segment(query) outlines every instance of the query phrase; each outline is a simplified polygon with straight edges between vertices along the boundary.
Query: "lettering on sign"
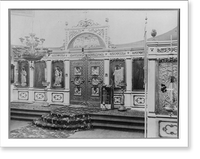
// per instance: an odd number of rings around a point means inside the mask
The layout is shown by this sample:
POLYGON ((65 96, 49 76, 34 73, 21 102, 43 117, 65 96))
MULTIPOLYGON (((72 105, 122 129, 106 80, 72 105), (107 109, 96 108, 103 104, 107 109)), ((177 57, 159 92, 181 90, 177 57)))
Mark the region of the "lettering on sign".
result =
POLYGON ((117 56, 122 55, 126 55, 126 52, 113 52, 109 54, 112 56, 117 56))
POLYGON ((171 47, 173 48, 169 47, 167 48, 157 48, 157 52, 160 53, 177 53, 177 47, 171 47))
POLYGON ((136 51, 131 53, 134 55, 143 54, 143 52, 141 51, 136 51))

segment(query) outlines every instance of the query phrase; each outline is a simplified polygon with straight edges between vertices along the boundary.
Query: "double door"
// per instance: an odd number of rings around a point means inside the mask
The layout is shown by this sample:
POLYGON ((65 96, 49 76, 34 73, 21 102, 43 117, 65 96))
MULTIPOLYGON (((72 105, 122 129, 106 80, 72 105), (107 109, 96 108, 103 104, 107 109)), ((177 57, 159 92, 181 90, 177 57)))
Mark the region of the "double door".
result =
POLYGON ((70 61, 70 81, 71 79, 70 88, 70 103, 72 104, 76 104, 92 106, 100 106, 101 86, 102 88, 103 82, 103 78, 104 70, 103 66, 104 66, 103 60, 98 60, 83 58, 85 59, 79 60, 74 60, 70 61))

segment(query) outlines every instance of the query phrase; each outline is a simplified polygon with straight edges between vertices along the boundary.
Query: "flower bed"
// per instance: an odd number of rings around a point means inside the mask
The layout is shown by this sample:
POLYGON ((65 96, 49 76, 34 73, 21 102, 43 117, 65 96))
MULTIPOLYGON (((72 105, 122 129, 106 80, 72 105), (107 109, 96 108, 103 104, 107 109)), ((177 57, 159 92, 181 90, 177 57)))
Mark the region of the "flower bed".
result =
POLYGON ((51 111, 51 113, 49 114, 44 115, 39 119, 33 121, 34 124, 40 127, 46 128, 57 129, 88 129, 91 127, 90 116, 89 114, 91 113, 100 111, 100 109, 99 108, 79 107, 73 108, 75 107, 63 107, 51 111))

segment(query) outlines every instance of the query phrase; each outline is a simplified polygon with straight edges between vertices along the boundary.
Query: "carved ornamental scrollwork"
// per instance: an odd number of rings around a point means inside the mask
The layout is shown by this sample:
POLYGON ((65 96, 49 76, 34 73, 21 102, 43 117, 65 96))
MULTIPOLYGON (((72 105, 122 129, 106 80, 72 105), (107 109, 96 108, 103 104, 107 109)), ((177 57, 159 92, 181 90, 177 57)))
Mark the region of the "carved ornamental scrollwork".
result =
POLYGON ((75 77, 73 82, 76 86, 80 86, 83 82, 84 84, 84 82, 83 78, 79 77, 75 77))
POLYGON ((69 40, 70 40, 76 36, 77 35, 81 33, 83 31, 81 30, 71 30, 69 33, 69 40))
POLYGON ((167 59, 161 59, 159 60, 158 69, 158 75, 159 73, 158 80, 158 86, 159 90, 158 95, 158 103, 156 111, 159 114, 170 115, 177 115, 178 103, 178 66, 177 59, 175 58, 169 58, 167 59))
POLYGON ((102 80, 100 78, 93 76, 95 77, 93 77, 88 81, 94 86, 98 86, 101 82, 102 84, 102 80))
POLYGON ((159 121, 159 136, 163 138, 177 138, 178 136, 178 127, 177 122, 163 121, 159 121))
POLYGON ((94 22, 94 21, 90 19, 87 19, 79 21, 77 25, 73 27, 85 27, 98 26, 99 24, 94 22))

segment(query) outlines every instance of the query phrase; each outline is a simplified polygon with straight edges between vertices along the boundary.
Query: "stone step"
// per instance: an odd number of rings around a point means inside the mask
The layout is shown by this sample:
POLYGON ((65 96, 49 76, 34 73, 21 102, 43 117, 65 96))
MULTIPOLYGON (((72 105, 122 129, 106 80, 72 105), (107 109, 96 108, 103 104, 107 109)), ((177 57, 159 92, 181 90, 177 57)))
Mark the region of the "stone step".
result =
POLYGON ((144 118, 130 117, 125 117, 127 116, 121 117, 123 116, 118 116, 108 115, 110 116, 106 115, 91 115, 91 120, 95 121, 99 120, 97 121, 110 121, 117 122, 132 123, 137 123, 144 124, 144 118))
POLYGON ((144 131, 144 126, 140 126, 130 125, 119 124, 115 123, 116 124, 106 123, 92 122, 92 126, 94 127, 103 128, 108 128, 113 129, 111 128, 118 129, 122 129, 133 130, 137 130, 144 131))
POLYGON ((103 116, 105 117, 101 116, 92 116, 91 119, 93 121, 100 121, 104 122, 105 121, 115 122, 118 123, 116 122, 120 123, 118 122, 123 123, 138 124, 144 124, 144 120, 136 120, 133 118, 134 119, 121 118, 111 117, 107 117, 103 116))
POLYGON ((125 117, 123 118, 127 117, 125 118, 131 118, 144 119, 144 116, 132 115, 128 114, 130 115, 125 114, 127 115, 121 114, 108 114, 101 112, 94 113, 96 112, 92 113, 89 115, 96 116, 110 116, 115 117, 113 116, 118 117, 125 117))
POLYGON ((11 119, 16 120, 31 121, 32 121, 39 118, 43 115, 49 113, 50 113, 50 111, 42 110, 41 110, 25 109, 11 108, 11 113, 10 111, 11 117, 11 119))
POLYGON ((30 112, 16 111, 11 111, 11 116, 14 116, 12 115, 17 116, 31 116, 40 117, 45 114, 47 113, 34 112, 30 112))
POLYGON ((32 121, 38 119, 38 117, 22 116, 18 116, 12 115, 11 118, 11 120, 17 120, 28 121, 32 121))
POLYGON ((29 109, 15 108, 11 108, 11 113, 13 111, 18 112, 16 111, 21 112, 31 112, 44 113, 48 113, 52 112, 49 110, 45 110, 33 109, 29 109))
POLYGON ((140 116, 127 115, 113 114, 108 114, 94 113, 92 114, 91 115, 91 123, 93 127, 107 128, 120 130, 124 129, 133 131, 137 130, 142 131, 140 130, 144 131, 144 123, 145 125, 144 117, 140 116))

